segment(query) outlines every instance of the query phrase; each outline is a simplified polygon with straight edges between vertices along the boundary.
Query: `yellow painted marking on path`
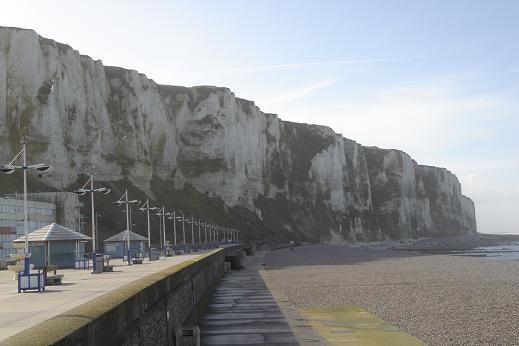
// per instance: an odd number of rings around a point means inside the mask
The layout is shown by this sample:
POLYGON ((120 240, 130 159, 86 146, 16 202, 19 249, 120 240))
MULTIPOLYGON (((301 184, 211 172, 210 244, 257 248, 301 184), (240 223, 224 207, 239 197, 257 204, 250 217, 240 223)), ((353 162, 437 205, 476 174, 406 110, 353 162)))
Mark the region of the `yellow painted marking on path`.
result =
POLYGON ((387 346, 396 345, 400 346, 421 345, 426 345, 416 338, 401 331, 360 307, 340 307, 334 308, 297 309, 298 311, 320 335, 330 345, 351 345, 374 346, 382 345, 387 346))

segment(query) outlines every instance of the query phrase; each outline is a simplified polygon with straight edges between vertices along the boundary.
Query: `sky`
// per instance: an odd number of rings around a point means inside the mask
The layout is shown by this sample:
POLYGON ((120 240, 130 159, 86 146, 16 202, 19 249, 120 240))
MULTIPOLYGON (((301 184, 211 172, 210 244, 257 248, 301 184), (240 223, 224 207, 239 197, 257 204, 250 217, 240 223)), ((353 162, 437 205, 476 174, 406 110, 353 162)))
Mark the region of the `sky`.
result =
POLYGON ((458 176, 464 193, 475 201, 478 231, 486 233, 519 233, 515 214, 519 211, 519 1, 437 0, 366 0, 360 1, 334 0, 221 0, 149 1, 117 0, 104 1, 52 0, 1 0, 0 25, 35 29, 40 35, 65 43, 103 63, 138 70, 161 84, 227 86, 239 97, 252 100, 265 112, 278 114, 281 119, 329 126, 339 133, 364 145, 400 149, 410 154, 418 163, 446 167, 458 176))

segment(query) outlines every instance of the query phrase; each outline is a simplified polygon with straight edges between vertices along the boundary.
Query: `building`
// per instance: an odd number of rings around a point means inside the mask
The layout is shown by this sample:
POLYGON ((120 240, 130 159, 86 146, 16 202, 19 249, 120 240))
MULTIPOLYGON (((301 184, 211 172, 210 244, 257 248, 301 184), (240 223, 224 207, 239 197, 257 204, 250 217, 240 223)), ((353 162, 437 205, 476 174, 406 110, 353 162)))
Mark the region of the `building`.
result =
MULTIPOLYGON (((24 234, 24 214, 23 199, 13 198, 4 198, 0 197, 0 259, 8 259, 10 254, 16 252, 11 242, 24 234)), ((51 203, 28 201, 28 232, 33 231, 56 221, 56 206, 51 203)))
MULTIPOLYGON (((73 230, 78 228, 79 221, 80 205, 77 195, 67 192, 50 192, 48 193, 34 193, 28 194, 28 233, 36 230, 53 223, 58 223, 73 230)), ((12 245, 12 241, 24 235, 24 221, 23 198, 23 194, 17 194, 4 197, 0 197, 0 260, 9 258, 9 254, 16 252, 12 245)))
POLYGON ((71 192, 45 192, 43 193, 32 193, 28 194, 28 200, 35 201, 53 203, 56 207, 56 222, 65 227, 79 232, 81 229, 79 222, 80 218, 80 210, 81 204, 76 194, 71 192))
MULTIPOLYGON (((29 250, 31 254, 30 262, 37 268, 41 268, 47 265, 56 265, 61 268, 74 267, 75 260, 79 259, 85 251, 85 243, 93 238, 54 223, 45 226, 28 234, 29 250)), ((16 243, 21 243, 25 242, 25 235, 13 241, 16 243)))

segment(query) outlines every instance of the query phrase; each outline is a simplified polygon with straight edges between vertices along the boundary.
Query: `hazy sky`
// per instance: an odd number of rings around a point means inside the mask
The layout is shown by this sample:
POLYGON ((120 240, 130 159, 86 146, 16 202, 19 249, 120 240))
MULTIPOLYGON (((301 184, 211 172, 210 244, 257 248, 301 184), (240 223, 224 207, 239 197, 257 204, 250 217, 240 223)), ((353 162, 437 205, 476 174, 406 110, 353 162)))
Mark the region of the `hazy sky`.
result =
POLYGON ((374 1, 316 0, 152 1, 107 0, 103 1, 45 1, 1 0, 0 25, 35 29, 41 35, 65 43, 105 64, 135 69, 162 84, 228 86, 237 96, 253 100, 264 111, 278 114, 282 119, 330 126, 336 131, 363 144, 404 150, 420 163, 446 167, 459 177, 464 193, 475 201, 478 225, 481 232, 519 232, 517 217, 519 206, 519 1, 387 0, 374 1))

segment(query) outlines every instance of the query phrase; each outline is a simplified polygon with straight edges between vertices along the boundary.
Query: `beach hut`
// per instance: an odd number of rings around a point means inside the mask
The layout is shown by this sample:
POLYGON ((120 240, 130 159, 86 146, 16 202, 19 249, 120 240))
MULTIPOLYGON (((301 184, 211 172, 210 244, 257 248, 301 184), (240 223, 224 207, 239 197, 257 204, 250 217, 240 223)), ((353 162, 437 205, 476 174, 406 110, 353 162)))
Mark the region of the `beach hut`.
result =
MULTIPOLYGON (((84 251, 85 243, 93 238, 55 223, 53 223, 34 231, 28 234, 29 247, 29 251, 32 255, 30 261, 36 268, 40 268, 46 265, 56 265, 61 268, 68 267, 73 267, 75 259, 84 251)), ((14 240, 13 243, 21 243, 25 242, 25 235, 14 240)))
POLYGON ((109 238, 104 241, 104 248, 105 254, 109 254, 113 258, 121 258, 126 256, 127 250, 128 237, 130 237, 130 249, 133 257, 136 253, 140 253, 144 254, 145 250, 145 245, 149 239, 131 231, 126 230, 109 238))

